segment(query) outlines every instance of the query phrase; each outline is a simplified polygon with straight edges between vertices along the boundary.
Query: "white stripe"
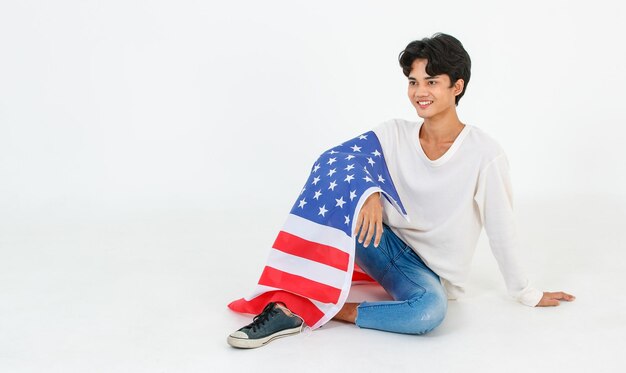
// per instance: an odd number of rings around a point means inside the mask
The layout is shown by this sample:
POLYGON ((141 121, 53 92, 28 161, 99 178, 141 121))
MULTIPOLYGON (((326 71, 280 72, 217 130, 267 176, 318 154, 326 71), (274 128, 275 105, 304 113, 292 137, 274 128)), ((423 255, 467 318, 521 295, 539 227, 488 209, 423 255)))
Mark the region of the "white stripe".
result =
POLYGON ((331 303, 324 303, 313 299, 309 299, 317 308, 321 310, 325 313, 328 312, 329 309, 336 306, 335 304, 331 303))
POLYGON ((340 289, 344 287, 347 275, 347 272, 338 269, 327 265, 297 256, 286 253, 272 248, 267 261, 267 265, 282 271, 293 274, 340 289))
POLYGON ((342 231, 338 229, 313 222, 293 214, 289 214, 282 230, 286 232, 300 237, 305 240, 314 242, 333 247, 345 252, 350 252, 350 247, 353 243, 352 239, 342 231))
POLYGON ((254 292, 247 296, 243 298, 244 300, 249 301, 267 292, 279 290, 283 290, 283 289, 257 284, 255 290, 254 288, 254 292))

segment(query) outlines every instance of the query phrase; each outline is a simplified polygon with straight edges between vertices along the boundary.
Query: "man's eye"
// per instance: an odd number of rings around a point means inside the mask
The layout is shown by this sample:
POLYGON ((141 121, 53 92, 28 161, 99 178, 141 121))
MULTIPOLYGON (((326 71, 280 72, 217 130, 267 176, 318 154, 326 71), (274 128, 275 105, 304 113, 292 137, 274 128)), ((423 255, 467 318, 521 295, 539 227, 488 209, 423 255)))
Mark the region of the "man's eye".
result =
POLYGON ((409 81, 409 85, 415 85, 415 82, 413 81, 409 81))
POLYGON ((436 81, 429 81, 430 86, 431 85, 435 85, 436 83, 436 81))

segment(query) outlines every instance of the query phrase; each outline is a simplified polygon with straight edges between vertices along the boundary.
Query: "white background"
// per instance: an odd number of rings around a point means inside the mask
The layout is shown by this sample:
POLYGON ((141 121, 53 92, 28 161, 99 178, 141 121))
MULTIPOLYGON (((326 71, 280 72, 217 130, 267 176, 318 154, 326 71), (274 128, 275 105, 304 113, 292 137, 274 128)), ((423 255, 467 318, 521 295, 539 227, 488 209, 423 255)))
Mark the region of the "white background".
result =
POLYGON ((592 362, 602 360, 607 371, 625 366, 615 355, 616 342, 626 330, 623 309, 624 220, 626 216, 626 171, 623 118, 626 52, 623 47, 625 5, 612 1, 473 1, 424 2, 414 1, 363 1, 3 1, 0 5, 0 371, 205 371, 212 367, 282 361, 304 361, 312 355, 352 356, 351 364, 366 371, 389 363, 391 358, 365 362, 357 343, 384 348, 400 347, 413 364, 453 371, 469 360, 484 370, 557 368, 593 369, 592 362), (479 244, 469 297, 454 304, 437 337, 417 338, 358 330, 342 323, 295 343, 280 342, 249 354, 226 347, 225 336, 250 319, 226 310, 225 304, 250 292, 260 272, 266 252, 319 152, 391 118, 418 119, 406 96, 406 81, 397 62, 398 53, 411 41, 441 31, 460 38, 472 59, 472 77, 458 108, 461 121, 483 128, 503 145, 511 163, 519 223, 531 280, 544 290, 568 290, 579 299, 556 309, 532 309, 510 302, 484 240, 479 244), (468 353, 466 342, 476 337, 489 344, 468 353), (521 353, 534 345, 533 355, 521 353))

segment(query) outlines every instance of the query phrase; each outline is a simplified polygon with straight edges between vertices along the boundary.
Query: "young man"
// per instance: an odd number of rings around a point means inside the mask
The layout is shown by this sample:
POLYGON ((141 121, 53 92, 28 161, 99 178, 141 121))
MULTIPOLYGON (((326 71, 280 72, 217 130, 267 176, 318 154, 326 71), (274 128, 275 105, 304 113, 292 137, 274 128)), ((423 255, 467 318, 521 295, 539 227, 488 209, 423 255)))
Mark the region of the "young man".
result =
MULTIPOLYGON (((399 63, 408 79, 408 96, 422 122, 412 122, 396 119, 381 124, 373 130, 381 144, 388 169, 400 198, 411 220, 407 221, 389 202, 376 193, 367 198, 358 215, 355 232, 357 239, 355 260, 359 267, 381 285, 393 297, 394 301, 345 303, 334 319, 354 323, 360 327, 400 333, 421 334, 431 331, 441 323, 446 315, 448 299, 455 299, 464 292, 462 286, 468 275, 472 256, 481 230, 484 226, 510 295, 526 306, 557 306, 561 300, 572 301, 576 297, 563 292, 541 292, 531 287, 518 263, 517 246, 507 159, 501 147, 479 128, 461 123, 455 109, 465 91, 470 78, 471 59, 460 42, 450 35, 436 34, 431 38, 413 41, 400 53, 399 63)), ((283 304, 270 302, 252 323, 229 335, 228 343, 235 347, 249 348, 261 346, 275 338, 298 333, 304 325, 302 319, 283 304)))

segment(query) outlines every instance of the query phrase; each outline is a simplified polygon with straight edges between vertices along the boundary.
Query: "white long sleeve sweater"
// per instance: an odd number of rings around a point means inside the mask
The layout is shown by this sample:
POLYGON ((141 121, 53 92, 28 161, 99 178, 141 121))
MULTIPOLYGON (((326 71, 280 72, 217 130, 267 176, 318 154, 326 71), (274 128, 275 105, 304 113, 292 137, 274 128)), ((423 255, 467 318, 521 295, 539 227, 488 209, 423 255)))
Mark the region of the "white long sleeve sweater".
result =
POLYGON ((484 225, 489 240, 491 249, 497 261, 509 294, 523 304, 535 307, 544 293, 531 287, 517 258, 518 243, 512 206, 512 192, 506 155, 499 144, 477 127, 466 125, 447 152, 441 157, 434 161, 427 158, 419 141, 420 122, 411 122, 401 119, 393 119, 376 127, 374 131, 380 140, 388 167, 401 200, 407 210, 410 222, 405 219, 384 199, 384 220, 398 236, 412 248, 433 271, 439 275, 450 300, 463 294, 478 239, 484 225))

